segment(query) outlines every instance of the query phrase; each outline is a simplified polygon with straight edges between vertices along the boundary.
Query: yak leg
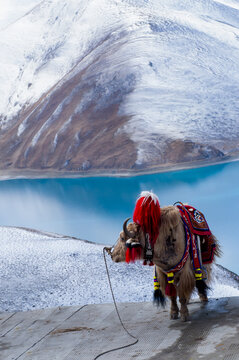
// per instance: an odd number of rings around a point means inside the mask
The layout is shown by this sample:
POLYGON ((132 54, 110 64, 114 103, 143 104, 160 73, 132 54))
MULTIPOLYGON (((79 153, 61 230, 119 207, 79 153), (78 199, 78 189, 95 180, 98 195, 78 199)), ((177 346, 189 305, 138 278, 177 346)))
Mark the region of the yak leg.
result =
POLYGON ((170 318, 173 319, 178 319, 179 309, 177 303, 177 296, 172 296, 171 298, 170 296, 171 303, 170 318))
MULTIPOLYGON (((198 293, 200 300, 203 304, 206 304, 208 302, 207 291, 209 288, 205 280, 204 281, 202 284, 203 284, 204 282, 205 286, 197 286, 198 293)), ((211 264, 207 264, 203 269, 203 279, 207 279, 208 276, 210 279, 211 268, 211 264)))
POLYGON ((206 294, 197 293, 199 294, 200 302, 201 300, 202 304, 206 304, 208 302, 208 298, 206 294))
POLYGON ((183 269, 179 275, 178 295, 181 306, 180 312, 182 321, 187 321, 189 317, 189 314, 187 304, 191 296, 193 290, 195 286, 195 279, 190 260, 190 257, 188 257, 186 264, 185 264, 183 269))
POLYGON ((185 297, 180 297, 179 301, 180 301, 181 306, 180 311, 181 316, 181 320, 185 322, 186 321, 188 321, 189 315, 187 304, 188 301, 187 300, 185 297))

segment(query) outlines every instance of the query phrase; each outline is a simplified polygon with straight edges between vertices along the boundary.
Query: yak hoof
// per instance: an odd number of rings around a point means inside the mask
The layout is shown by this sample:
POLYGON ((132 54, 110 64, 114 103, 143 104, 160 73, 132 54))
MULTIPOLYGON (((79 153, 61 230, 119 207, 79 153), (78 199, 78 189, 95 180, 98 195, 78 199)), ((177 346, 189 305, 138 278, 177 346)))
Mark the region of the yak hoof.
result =
POLYGON ((181 321, 183 322, 187 322, 189 319, 189 315, 187 314, 181 314, 181 321))
POLYGON ((200 293, 199 297, 202 304, 206 304, 208 301, 208 300, 207 296, 201 295, 200 293))
POLYGON ((179 319, 178 318, 178 314, 176 313, 171 313, 170 315, 170 319, 173 320, 179 319))

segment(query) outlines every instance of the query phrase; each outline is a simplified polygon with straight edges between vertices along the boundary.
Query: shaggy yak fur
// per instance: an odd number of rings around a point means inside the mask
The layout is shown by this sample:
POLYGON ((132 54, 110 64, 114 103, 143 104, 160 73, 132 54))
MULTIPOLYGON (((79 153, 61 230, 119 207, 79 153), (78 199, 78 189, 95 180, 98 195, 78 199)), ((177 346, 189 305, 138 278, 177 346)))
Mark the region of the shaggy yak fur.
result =
MULTIPOLYGON (((160 227, 160 231, 154 246, 154 251, 153 262, 156 267, 156 271, 162 293, 165 295, 165 289, 167 282, 167 278, 166 273, 182 259, 185 248, 185 235, 184 228, 178 208, 175 206, 167 206, 161 208, 160 227)), ((194 289, 196 284, 193 267, 189 256, 184 267, 181 271, 175 273, 174 282, 176 288, 177 296, 170 296, 171 304, 171 308, 170 315, 171 319, 178 319, 179 309, 177 303, 177 297, 178 295, 181 306, 180 310, 181 320, 183 321, 187 321, 189 316, 187 304, 194 289)), ((140 226, 135 223, 129 223, 127 226, 127 234, 123 231, 121 232, 118 240, 114 248, 107 248, 108 252, 114 262, 124 262, 126 253, 126 241, 133 242, 139 242, 144 250, 145 244, 145 236, 140 226), (131 236, 129 238, 129 231, 131 236)), ((198 289, 200 300, 204 302, 208 301, 205 291, 200 294, 200 289, 198 289)), ((216 238, 214 237, 216 248, 213 255, 220 256, 220 249, 216 238)), ((210 281, 211 269, 211 264, 205 265, 208 281, 210 281)), ((142 251, 142 259, 143 257, 143 249, 142 251)))

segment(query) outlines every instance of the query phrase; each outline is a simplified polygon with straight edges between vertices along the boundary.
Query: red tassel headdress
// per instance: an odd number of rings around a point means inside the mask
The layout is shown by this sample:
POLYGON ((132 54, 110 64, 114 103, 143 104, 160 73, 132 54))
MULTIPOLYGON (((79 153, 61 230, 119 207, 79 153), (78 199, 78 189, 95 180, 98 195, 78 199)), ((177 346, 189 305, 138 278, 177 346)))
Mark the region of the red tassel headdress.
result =
POLYGON ((142 191, 136 203, 136 204, 133 216, 133 221, 141 226, 142 229, 145 234, 148 234, 151 247, 153 248, 155 242, 157 238, 159 233, 160 217, 160 207, 158 197, 154 193, 146 191, 142 191))

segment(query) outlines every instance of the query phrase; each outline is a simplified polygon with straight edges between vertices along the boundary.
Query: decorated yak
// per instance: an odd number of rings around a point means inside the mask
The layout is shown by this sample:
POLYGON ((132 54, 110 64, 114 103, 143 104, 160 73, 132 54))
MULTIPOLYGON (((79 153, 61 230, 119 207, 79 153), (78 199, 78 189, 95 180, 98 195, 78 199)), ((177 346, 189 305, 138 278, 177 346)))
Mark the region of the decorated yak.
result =
POLYGON ((208 302, 207 294, 208 286, 207 284, 211 276, 211 267, 215 257, 220 255, 220 249, 217 240, 210 230, 203 214, 191 206, 178 203, 173 206, 167 206, 160 208, 159 201, 156 195, 150 192, 142 192, 136 203, 132 222, 128 224, 130 218, 125 221, 123 225, 123 229, 115 246, 107 249, 113 261, 118 262, 133 262, 138 259, 142 259, 144 264, 155 265, 154 288, 154 301, 158 304, 165 305, 165 295, 169 297, 171 301, 170 317, 173 319, 178 319, 179 309, 177 303, 177 296, 181 305, 180 311, 181 321, 187 321, 189 315, 187 305, 191 295, 195 288, 197 289, 201 302, 208 302))

